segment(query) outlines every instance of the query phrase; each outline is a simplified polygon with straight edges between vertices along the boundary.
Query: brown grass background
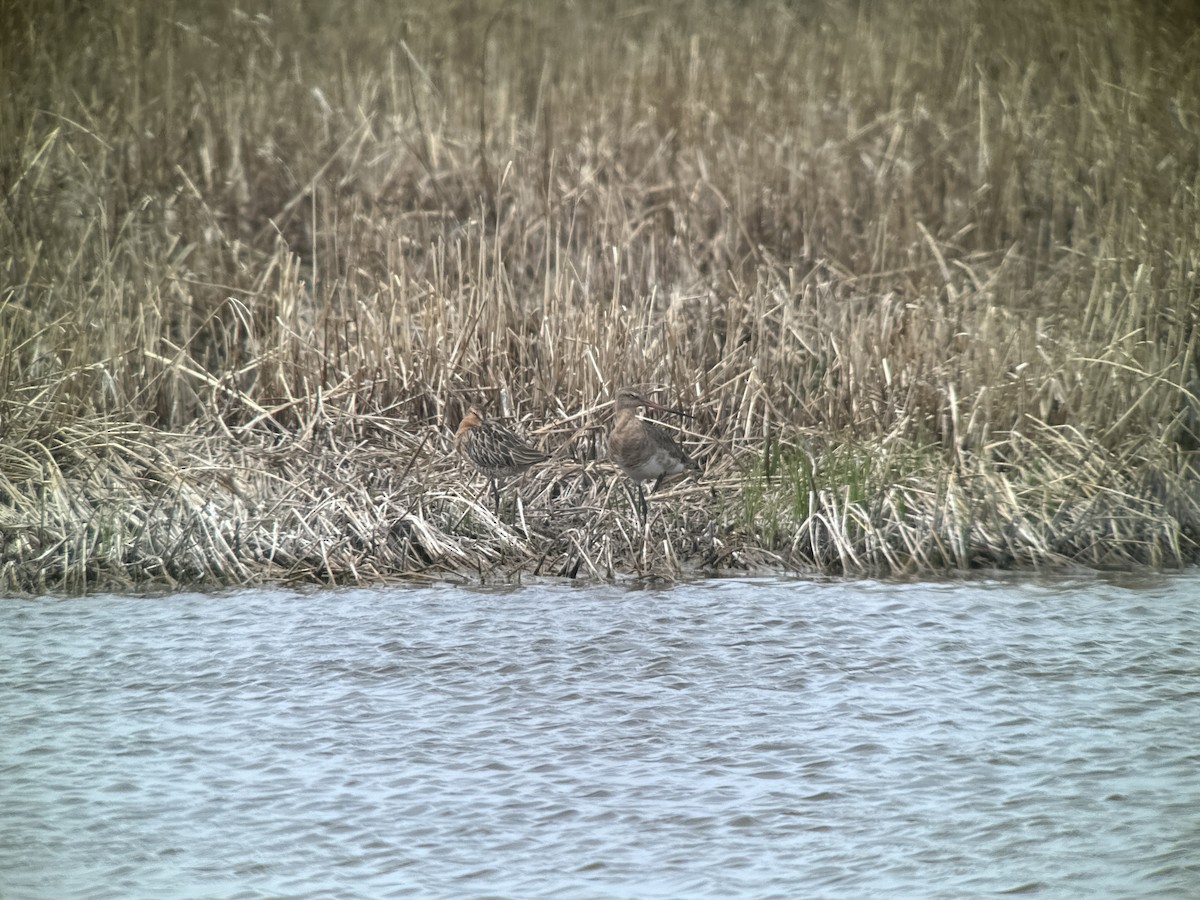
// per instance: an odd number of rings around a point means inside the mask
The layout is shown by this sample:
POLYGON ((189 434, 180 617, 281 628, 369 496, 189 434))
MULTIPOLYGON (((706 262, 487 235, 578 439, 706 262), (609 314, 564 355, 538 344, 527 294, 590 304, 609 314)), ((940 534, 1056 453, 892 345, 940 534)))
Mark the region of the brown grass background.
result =
POLYGON ((0 6, 0 358, 0 589, 12 591, 290 580, 367 582, 396 576, 509 580, 530 573, 598 578, 752 569, 906 573, 978 567, 1179 565, 1196 560, 1200 529, 1194 458, 1200 439, 1196 318, 1200 308, 1200 22, 1191 3, 1090 2, 500 3, 50 1, 0 6), (607 403, 622 384, 638 384, 694 414, 679 437, 707 464, 704 478, 667 487, 643 530, 604 451, 607 403), (500 517, 491 514, 483 483, 452 456, 449 437, 467 403, 478 401, 557 456, 508 491, 500 517))

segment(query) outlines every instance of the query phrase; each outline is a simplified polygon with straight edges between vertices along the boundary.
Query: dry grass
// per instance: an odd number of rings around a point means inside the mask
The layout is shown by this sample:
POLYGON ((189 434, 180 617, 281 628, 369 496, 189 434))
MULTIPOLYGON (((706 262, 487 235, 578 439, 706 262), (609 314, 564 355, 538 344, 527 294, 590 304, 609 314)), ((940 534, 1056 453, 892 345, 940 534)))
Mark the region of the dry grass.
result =
POLYGON ((100 2, 82 10, 60 3, 0 3, 0 234, 0 591, 294 579, 363 582, 392 577, 668 576, 733 568, 899 573, 976 567, 1182 565, 1200 556, 1200 377, 1196 326, 1200 305, 1200 30, 1186 3, 788 4, 614 4, 553 14, 532 0, 403 6, 370 2, 216 5, 100 2), (684 439, 706 462, 705 478, 669 487, 642 531, 620 479, 602 457, 608 400, 620 384, 662 385, 665 400, 695 413, 684 439), (449 436, 467 403, 482 400, 557 455, 509 491, 498 521, 482 484, 451 455, 449 436))

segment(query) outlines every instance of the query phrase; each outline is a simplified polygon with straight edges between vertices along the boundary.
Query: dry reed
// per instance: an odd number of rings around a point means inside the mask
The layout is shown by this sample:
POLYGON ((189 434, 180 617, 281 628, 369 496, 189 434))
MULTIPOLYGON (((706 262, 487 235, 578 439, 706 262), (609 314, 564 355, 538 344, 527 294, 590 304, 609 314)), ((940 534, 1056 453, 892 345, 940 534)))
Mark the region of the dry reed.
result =
POLYGON ((734 569, 897 574, 983 567, 1184 565, 1200 556, 1200 377, 1196 323, 1200 307, 1200 29, 1185 3, 850 4, 610 4, 554 13, 532 0, 401 7, 370 2, 215 5, 101 2, 80 10, 61 2, 0 5, 0 265, 0 591, 277 581, 365 582, 397 577, 465 578, 678 576, 734 569), (682 437, 707 466, 703 479, 667 486, 642 530, 620 477, 603 458, 607 402, 621 384, 662 386, 662 399, 695 413, 682 437), (452 456, 449 437, 466 405, 483 400, 555 457, 506 490, 500 518, 492 513, 483 481, 452 456))

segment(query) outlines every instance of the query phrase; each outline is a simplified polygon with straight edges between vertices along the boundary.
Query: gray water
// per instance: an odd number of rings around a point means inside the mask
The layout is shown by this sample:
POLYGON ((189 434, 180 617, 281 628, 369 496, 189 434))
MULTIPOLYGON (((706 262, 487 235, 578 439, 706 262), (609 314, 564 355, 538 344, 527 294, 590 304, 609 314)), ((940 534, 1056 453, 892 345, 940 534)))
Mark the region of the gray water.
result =
POLYGON ((1056 897, 1200 897, 1200 576, 912 584, 719 579, 663 589, 540 585, 497 591, 448 587, 298 593, 268 589, 215 596, 0 601, 0 896, 7 898, 504 896, 511 897, 969 897, 1014 892, 1056 897))

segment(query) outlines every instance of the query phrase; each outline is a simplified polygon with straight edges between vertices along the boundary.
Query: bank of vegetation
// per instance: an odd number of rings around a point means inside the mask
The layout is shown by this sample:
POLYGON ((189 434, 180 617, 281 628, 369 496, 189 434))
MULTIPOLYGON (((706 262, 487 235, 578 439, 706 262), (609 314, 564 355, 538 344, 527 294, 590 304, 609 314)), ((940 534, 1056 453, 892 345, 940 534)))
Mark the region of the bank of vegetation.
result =
POLYGON ((286 581, 359 583, 394 578, 509 580, 532 574, 596 579, 748 570, 893 574, 981 568, 1175 566, 1195 562, 1200 548, 1200 371, 1197 355, 1200 249, 1200 32, 1188 2, 856 3, 544 4, 530 0, 397 4, 369 1, 217 4, 54 1, 3 4, 0 112, 0 590, 7 592, 286 581), (706 473, 662 488, 643 526, 603 448, 611 397, 628 383, 694 415, 672 423, 706 473), (507 488, 497 516, 482 479, 452 455, 451 433, 467 404, 479 401, 554 457, 507 488))

